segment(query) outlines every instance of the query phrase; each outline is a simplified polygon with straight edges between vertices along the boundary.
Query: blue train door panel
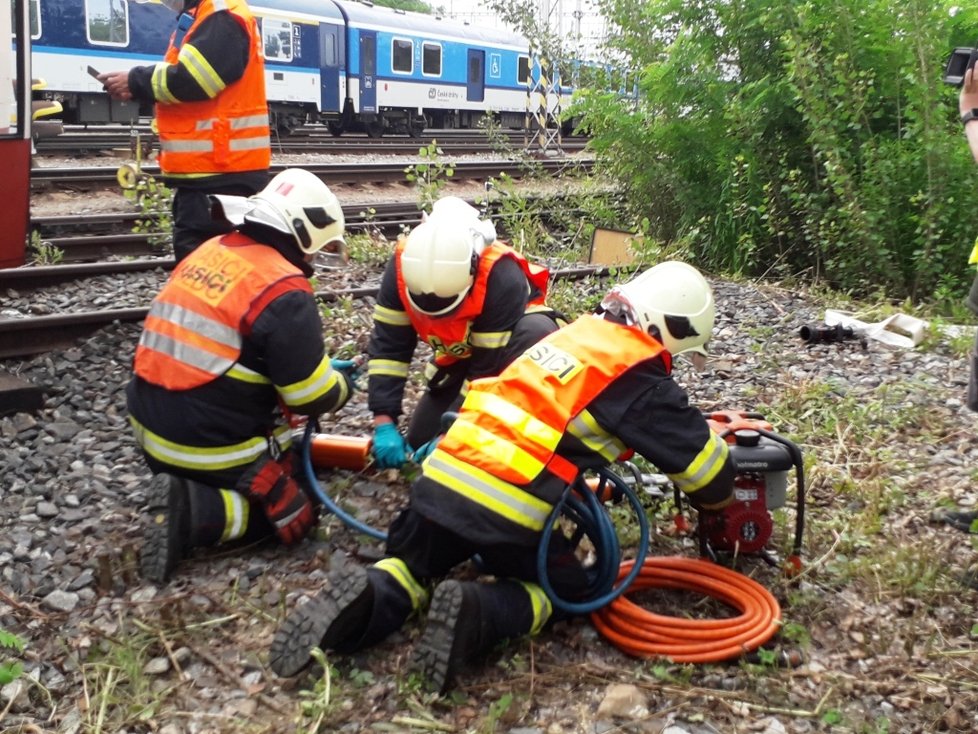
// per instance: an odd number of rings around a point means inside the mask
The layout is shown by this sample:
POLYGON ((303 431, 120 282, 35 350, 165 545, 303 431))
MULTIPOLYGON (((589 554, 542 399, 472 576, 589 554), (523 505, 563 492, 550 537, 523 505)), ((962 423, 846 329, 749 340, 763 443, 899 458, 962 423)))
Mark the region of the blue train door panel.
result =
POLYGON ((466 97, 467 101, 478 102, 484 102, 485 84, 485 51, 468 48, 466 97))
POLYGON ((374 113, 378 112, 377 105, 376 74, 377 66, 376 32, 360 30, 360 80, 359 99, 360 105, 359 109, 361 113, 374 113))
POLYGON ((337 25, 321 23, 319 29, 321 96, 321 102, 320 111, 325 112, 336 112, 341 110, 340 89, 340 69, 342 56, 340 45, 342 35, 337 25))

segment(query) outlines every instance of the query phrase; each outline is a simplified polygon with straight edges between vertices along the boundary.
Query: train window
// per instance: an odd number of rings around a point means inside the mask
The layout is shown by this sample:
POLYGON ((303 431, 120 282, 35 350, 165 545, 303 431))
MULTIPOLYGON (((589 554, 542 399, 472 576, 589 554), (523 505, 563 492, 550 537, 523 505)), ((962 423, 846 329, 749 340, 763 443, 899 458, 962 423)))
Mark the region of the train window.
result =
POLYGON ((85 5, 87 33, 88 41, 93 44, 116 46, 128 46, 129 39, 128 3, 114 0, 86 0, 85 5))
POLYGON ((442 47, 438 44, 428 42, 424 42, 422 46, 422 74, 426 76, 441 76, 442 72, 442 47))
POLYGON ((289 62, 293 59, 292 38, 292 23, 286 20, 264 17, 261 21, 264 55, 267 60, 289 62))
POLYGON ((391 51, 392 59, 392 71, 402 73, 411 73, 413 70, 413 41, 405 39, 394 38, 392 41, 392 47, 391 51))
POLYGON ((321 34, 321 57, 320 62, 323 67, 334 67, 338 66, 338 60, 336 38, 335 31, 332 32, 326 31, 321 34))
POLYGON ((528 84, 530 77, 530 61, 528 56, 518 56, 518 84, 528 84))
POLYGON ((30 0, 29 7, 30 31, 31 39, 35 40, 39 38, 41 34, 41 19, 39 9, 39 0, 30 0))

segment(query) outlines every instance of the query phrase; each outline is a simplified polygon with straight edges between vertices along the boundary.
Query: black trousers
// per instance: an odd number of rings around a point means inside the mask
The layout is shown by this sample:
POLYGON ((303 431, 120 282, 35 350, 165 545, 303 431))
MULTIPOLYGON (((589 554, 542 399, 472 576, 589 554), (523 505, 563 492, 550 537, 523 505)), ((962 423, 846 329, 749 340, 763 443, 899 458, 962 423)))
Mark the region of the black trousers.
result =
POLYGON ((248 197, 260 191, 267 181, 267 176, 250 174, 254 181, 227 181, 218 176, 213 180, 208 180, 207 186, 182 186, 171 181, 174 191, 172 203, 172 226, 174 255, 178 263, 203 242, 211 238, 231 231, 231 227, 226 221, 213 219, 211 215, 211 205, 207 195, 218 194, 248 197))

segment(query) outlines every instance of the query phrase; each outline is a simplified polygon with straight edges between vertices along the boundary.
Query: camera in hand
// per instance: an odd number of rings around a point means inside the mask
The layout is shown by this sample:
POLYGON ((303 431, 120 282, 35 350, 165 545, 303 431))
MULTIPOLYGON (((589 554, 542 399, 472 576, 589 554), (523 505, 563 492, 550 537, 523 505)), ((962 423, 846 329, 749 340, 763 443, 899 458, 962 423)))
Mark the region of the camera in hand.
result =
POLYGON ((958 47, 952 53, 948 60, 943 78, 943 82, 956 86, 960 86, 963 82, 964 75, 967 69, 972 68, 978 58, 978 48, 958 47))

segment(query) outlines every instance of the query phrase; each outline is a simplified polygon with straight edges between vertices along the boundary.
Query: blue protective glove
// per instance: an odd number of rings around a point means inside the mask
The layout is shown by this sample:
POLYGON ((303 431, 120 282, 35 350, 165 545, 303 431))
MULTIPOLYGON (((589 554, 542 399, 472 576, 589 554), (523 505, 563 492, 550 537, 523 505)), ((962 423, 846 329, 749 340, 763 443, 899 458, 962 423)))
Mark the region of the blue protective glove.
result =
POLYGON ((412 458, 414 462, 420 465, 434 450, 437 446, 442 436, 441 434, 436 436, 413 451, 412 458))
POLYGON ((356 379, 359 373, 359 363, 353 360, 338 359, 334 358, 330 360, 330 364, 333 369, 346 373, 352 379, 356 379))
POLYGON ((375 427, 372 448, 376 466, 383 469, 400 468, 407 460, 408 447, 404 438, 398 430, 394 423, 384 423, 375 427))

